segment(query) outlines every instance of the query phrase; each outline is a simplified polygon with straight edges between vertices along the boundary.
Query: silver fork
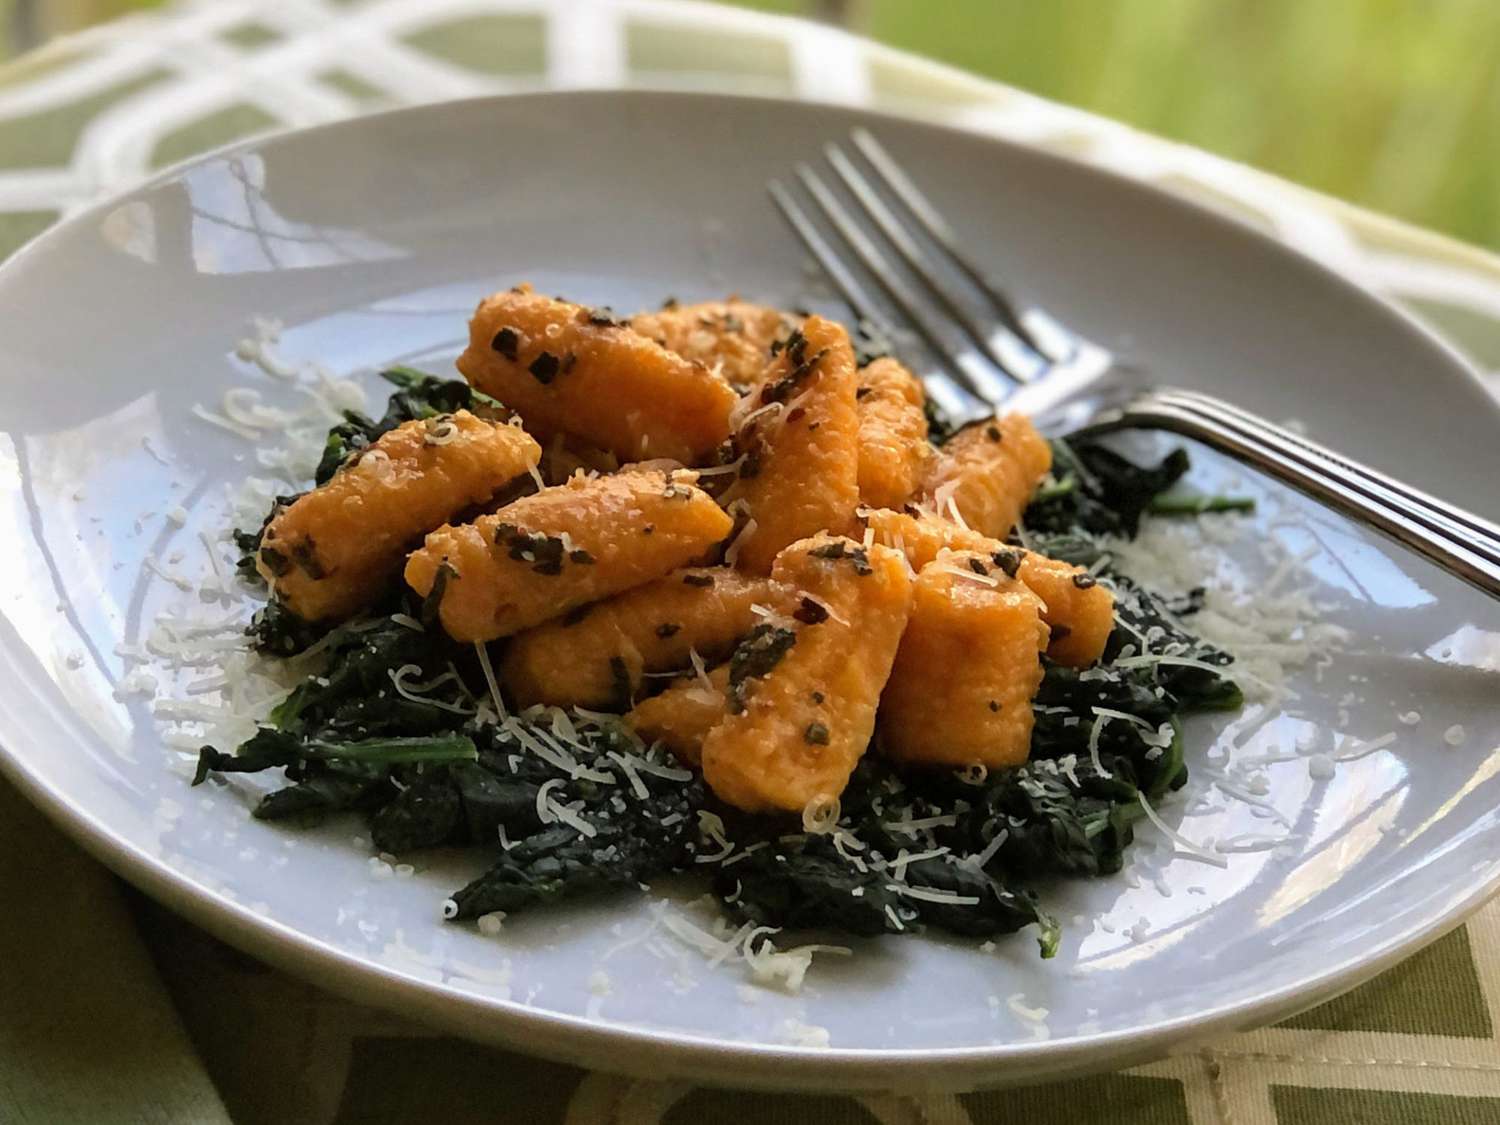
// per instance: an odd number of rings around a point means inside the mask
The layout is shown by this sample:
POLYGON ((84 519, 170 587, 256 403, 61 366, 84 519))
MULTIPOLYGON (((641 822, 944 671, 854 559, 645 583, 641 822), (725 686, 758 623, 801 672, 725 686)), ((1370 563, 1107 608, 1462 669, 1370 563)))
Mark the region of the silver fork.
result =
POLYGON ((808 164, 795 168, 811 210, 784 184, 772 180, 767 190, 791 228, 828 276, 857 317, 892 340, 904 340, 931 398, 961 425, 989 419, 999 410, 1025 412, 1048 436, 1156 427, 1204 442, 1378 530, 1493 597, 1500 598, 1500 526, 1222 400, 1190 390, 1154 385, 1144 373, 1081 337, 1043 310, 1018 306, 970 261, 953 230, 903 169, 867 130, 857 129, 850 136, 857 157, 833 143, 825 147, 828 163, 845 192, 842 197, 808 164))

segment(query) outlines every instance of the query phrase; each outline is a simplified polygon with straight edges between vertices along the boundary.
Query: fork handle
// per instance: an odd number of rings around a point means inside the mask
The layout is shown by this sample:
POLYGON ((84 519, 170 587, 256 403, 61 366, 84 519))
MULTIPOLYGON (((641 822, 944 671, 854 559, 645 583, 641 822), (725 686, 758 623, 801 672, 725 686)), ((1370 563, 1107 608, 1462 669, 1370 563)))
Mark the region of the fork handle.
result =
POLYGON ((1143 395, 1117 416, 1110 428, 1158 427, 1200 440, 1380 531, 1492 597, 1500 598, 1500 528, 1479 516, 1400 483, 1356 461, 1243 410, 1204 394, 1160 390, 1143 395))
POLYGON ((1500 526, 1310 440, 1298 433, 1272 424, 1242 408, 1199 392, 1173 389, 1173 397, 1249 432, 1261 434, 1291 455, 1310 454, 1317 461, 1332 461, 1377 490, 1379 494, 1397 503, 1410 503, 1420 512, 1438 521, 1461 537, 1471 531, 1494 542, 1500 539, 1500 526))
POLYGON ((1195 392, 1171 391, 1166 400, 1236 431, 1245 437, 1261 441, 1282 456, 1298 461, 1312 472, 1334 473, 1338 480, 1372 501, 1383 503, 1436 534, 1443 535, 1500 566, 1500 527, 1470 512, 1440 500, 1412 486, 1397 481, 1365 465, 1230 404, 1195 392))

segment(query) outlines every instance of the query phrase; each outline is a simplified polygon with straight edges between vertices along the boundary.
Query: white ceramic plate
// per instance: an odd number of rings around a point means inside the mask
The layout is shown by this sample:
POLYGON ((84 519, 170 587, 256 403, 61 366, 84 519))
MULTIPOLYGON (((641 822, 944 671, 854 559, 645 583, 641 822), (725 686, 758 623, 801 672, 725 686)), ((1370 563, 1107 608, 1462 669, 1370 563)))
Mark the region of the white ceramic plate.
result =
MULTIPOLYGON (((61 225, 0 269, 0 469, 6 549, 0 556, 0 761, 10 779, 110 866, 224 938, 327 987, 467 1034, 598 1066, 746 1085, 957 1088, 1116 1065, 1161 1053, 1177 1041, 1276 1019, 1357 983, 1453 925, 1490 895, 1500 877, 1500 609, 1395 549, 1249 480, 1265 502, 1256 530, 1224 551, 1255 574, 1261 535, 1308 554, 1301 574, 1354 639, 1319 681, 1308 668, 1283 710, 1229 730, 1194 721, 1191 796, 1164 809, 1190 838, 1285 835, 1275 849, 1231 855, 1224 871, 1176 856, 1148 825, 1128 876, 1062 885, 1047 895, 1068 926, 1061 955, 1043 963, 1023 937, 992 951, 937 938, 867 942, 851 960, 818 962, 800 996, 744 986, 743 970, 637 941, 660 891, 514 920, 498 938, 439 922, 438 904, 476 862, 439 856, 410 879, 373 880, 351 822, 303 835, 250 820, 245 786, 186 788, 145 701, 112 695, 127 667, 116 646, 138 643, 158 614, 187 596, 144 565, 197 577, 207 565, 198 533, 219 534, 222 486, 255 471, 251 446, 191 415, 237 384, 289 393, 232 353, 252 314, 284 321, 283 353, 352 374, 398 358, 450 359, 478 296, 516 280, 623 309, 731 290, 784 302, 806 299, 803 259, 774 216, 761 185, 857 122, 869 125, 914 169, 984 262, 1085 331, 1181 385, 1206 387, 1276 417, 1295 415, 1327 441, 1494 517, 1500 449, 1496 410, 1456 357, 1394 310, 1249 230, 1160 194, 1056 158, 966 134, 808 104, 638 93, 492 99, 406 111, 274 138, 203 159, 61 225), (1321 752, 1393 729, 1400 740, 1319 780, 1300 756, 1264 768, 1275 817, 1212 788, 1212 779, 1307 733, 1321 752), (827 1050, 788 1045, 805 1025, 827 1029, 827 1050), (1010 999, 1048 1010, 1044 1031, 1016 1014, 1010 999), (598 996, 587 981, 601 966, 611 990, 598 996), (163 517, 177 503, 189 509, 185 528, 163 517), (1452 723, 1467 733, 1456 749, 1441 738, 1452 723)), ((1200 481, 1237 473, 1204 457, 1200 481)))

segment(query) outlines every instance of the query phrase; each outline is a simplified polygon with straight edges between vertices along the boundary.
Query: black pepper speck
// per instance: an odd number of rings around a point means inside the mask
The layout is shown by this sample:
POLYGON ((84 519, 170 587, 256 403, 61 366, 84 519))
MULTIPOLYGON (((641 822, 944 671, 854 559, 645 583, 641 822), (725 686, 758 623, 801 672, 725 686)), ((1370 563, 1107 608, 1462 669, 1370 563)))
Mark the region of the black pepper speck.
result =
POLYGON ((505 326, 499 330, 492 339, 492 349, 509 361, 515 362, 518 358, 519 336, 515 330, 505 326))
POLYGON ((808 625, 817 625, 827 620, 830 616, 828 610, 820 603, 809 597, 804 596, 793 615, 796 620, 808 625))
POLYGON ((994 552, 991 556, 994 563, 1010 578, 1015 578, 1024 557, 1024 552, 1008 548, 994 552))
POLYGON ((558 357, 543 350, 529 365, 528 370, 538 381, 544 385, 550 384, 559 372, 560 364, 558 357))

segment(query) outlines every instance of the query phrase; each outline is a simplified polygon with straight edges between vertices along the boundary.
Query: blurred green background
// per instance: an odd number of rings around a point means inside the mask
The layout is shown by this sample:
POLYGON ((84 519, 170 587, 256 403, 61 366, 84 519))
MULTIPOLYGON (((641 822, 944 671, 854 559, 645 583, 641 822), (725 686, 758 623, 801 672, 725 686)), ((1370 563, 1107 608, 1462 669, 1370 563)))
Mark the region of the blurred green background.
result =
MULTIPOLYGON (((1500 0, 742 0, 742 6, 830 19, 890 43, 1265 169, 1316 188, 1492 248, 1500 248, 1500 0)), ((161 0, 0 0, 5 29, 0 53, 161 0)))

